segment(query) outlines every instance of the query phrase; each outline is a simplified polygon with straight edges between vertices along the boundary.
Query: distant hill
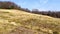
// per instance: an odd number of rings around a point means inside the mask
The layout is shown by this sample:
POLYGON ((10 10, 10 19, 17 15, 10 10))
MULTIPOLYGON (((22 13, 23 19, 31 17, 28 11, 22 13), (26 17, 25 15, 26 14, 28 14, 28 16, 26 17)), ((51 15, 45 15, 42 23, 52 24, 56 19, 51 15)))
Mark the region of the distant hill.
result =
POLYGON ((35 8, 36 9, 32 9, 32 11, 27 8, 21 8, 21 6, 19 6, 15 3, 10 1, 0 1, 0 9, 15 9, 20 10, 31 13, 40 14, 50 16, 56 18, 60 18, 60 11, 39 11, 39 10, 35 8))
POLYGON ((19 10, 11 10, 13 9, 9 10, 5 9, 0 9, 0 34, 31 34, 29 33, 34 34, 53 34, 57 33, 55 34, 60 34, 60 19, 47 16, 34 14, 26 12, 19 10))

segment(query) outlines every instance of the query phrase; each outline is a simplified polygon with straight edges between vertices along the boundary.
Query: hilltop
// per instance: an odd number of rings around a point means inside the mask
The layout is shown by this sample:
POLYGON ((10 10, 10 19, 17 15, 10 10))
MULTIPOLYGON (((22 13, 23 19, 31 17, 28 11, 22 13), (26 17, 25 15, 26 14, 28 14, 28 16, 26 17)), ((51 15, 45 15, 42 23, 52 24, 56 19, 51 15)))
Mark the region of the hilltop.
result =
POLYGON ((26 12, 19 10, 15 10, 9 9, 11 10, 5 9, 0 9, 0 34, 54 34, 54 33, 58 34, 59 33, 60 34, 60 19, 47 16, 35 14, 26 12))

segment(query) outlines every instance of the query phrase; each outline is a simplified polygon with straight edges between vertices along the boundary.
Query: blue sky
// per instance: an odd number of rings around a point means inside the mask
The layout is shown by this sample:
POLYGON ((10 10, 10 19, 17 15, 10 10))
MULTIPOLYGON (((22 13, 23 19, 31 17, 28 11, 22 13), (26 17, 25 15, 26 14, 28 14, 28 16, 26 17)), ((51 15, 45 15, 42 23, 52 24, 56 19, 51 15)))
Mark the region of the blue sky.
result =
POLYGON ((23 8, 27 8, 31 10, 33 9, 46 10, 51 10, 56 11, 54 10, 59 11, 60 11, 60 0, 0 0, 1 1, 10 1, 15 2, 15 3, 23 8))

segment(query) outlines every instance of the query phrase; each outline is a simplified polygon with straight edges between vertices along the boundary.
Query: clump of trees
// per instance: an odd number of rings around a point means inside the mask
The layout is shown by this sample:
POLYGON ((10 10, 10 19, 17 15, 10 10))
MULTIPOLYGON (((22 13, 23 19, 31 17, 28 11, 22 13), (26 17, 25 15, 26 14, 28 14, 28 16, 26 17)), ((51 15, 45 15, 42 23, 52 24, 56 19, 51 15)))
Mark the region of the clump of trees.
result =
POLYGON ((31 11, 30 10, 26 8, 22 8, 13 2, 7 1, 0 1, 0 9, 15 9, 22 10, 27 12, 31 11))
POLYGON ((20 9, 21 7, 16 4, 12 2, 6 1, 0 1, 0 9, 20 9))
POLYGON ((60 18, 60 11, 32 11, 32 13, 39 14, 45 15, 57 18, 60 18))

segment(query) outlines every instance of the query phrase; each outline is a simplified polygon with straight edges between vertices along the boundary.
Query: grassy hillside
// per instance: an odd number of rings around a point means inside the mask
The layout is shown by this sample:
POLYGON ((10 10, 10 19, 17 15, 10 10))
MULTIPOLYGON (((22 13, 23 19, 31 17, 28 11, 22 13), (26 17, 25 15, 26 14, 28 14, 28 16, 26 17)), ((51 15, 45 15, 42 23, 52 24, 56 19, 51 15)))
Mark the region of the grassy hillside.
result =
POLYGON ((47 16, 35 14, 29 13, 23 11, 17 10, 9 10, 5 9, 7 10, 4 9, 0 9, 0 34, 17 34, 15 33, 20 34, 26 34, 24 33, 28 34, 32 33, 30 34, 54 34, 54 33, 58 34, 59 33, 60 34, 60 19, 47 16), (18 31, 18 32, 17 33, 17 31, 18 31))

